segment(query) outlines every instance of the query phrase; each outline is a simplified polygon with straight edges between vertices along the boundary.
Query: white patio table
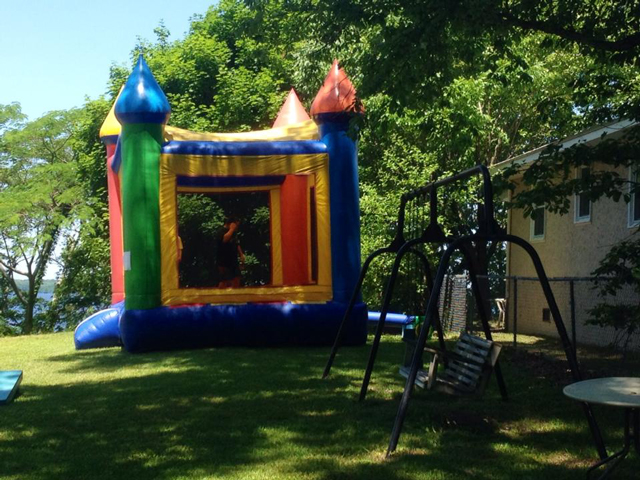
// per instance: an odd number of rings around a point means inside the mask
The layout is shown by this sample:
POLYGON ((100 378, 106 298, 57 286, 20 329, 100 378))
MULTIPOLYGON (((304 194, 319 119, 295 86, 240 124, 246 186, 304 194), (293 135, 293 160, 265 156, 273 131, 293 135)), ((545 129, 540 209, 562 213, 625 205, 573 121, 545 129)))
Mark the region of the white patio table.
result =
POLYGON ((609 377, 582 381, 566 386, 563 391, 566 396, 575 400, 592 404, 623 408, 625 413, 624 434, 624 445, 623 449, 596 463, 587 472, 587 479, 598 468, 613 461, 598 479, 605 479, 629 453, 632 442, 636 451, 640 456, 640 378, 632 377, 609 377))

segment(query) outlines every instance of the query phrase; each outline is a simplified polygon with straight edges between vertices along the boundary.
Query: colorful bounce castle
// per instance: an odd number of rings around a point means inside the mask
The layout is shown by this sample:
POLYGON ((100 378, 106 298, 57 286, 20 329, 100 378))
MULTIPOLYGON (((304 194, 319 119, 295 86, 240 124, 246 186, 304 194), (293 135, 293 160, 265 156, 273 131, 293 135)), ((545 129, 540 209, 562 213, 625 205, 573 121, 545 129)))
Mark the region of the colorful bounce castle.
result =
MULTIPOLYGON (((356 143, 347 133, 350 118, 363 112, 348 77, 335 61, 312 105, 310 119, 292 89, 272 129, 245 133, 198 133, 167 126, 171 105, 141 56, 99 133, 107 148, 112 280, 112 307, 91 316, 78 326, 75 336, 76 349, 121 345, 129 352, 234 345, 329 345, 333 341, 358 278, 360 266, 360 238, 356 143)), ((350 319, 344 342, 358 345, 366 340, 366 305, 358 303, 350 319)))

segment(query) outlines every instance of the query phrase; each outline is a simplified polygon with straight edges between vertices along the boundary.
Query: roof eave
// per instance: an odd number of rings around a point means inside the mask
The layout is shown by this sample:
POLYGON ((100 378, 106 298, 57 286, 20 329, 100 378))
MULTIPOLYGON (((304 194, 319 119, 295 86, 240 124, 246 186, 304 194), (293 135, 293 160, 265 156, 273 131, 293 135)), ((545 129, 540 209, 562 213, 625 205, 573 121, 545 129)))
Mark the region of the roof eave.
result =
POLYGON ((597 142, 605 135, 619 134, 626 129, 638 124, 638 121, 625 119, 605 125, 599 125, 583 131, 577 134, 563 139, 559 141, 547 144, 530 151, 508 159, 502 162, 493 165, 489 168, 494 171, 500 171, 516 162, 521 164, 522 169, 526 169, 527 165, 537 160, 541 153, 551 145, 562 145, 561 150, 567 149, 579 143, 583 143, 588 144, 597 142))

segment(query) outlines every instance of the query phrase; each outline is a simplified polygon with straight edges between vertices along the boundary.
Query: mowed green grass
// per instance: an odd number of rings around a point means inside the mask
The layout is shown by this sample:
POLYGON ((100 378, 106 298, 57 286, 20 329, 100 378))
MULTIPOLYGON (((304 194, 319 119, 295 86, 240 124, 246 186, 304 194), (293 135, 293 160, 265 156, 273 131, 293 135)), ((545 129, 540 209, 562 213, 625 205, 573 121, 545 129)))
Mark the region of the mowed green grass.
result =
MULTIPOLYGON (((419 390, 414 395, 398 450, 388 461, 383 457, 404 384, 397 372, 405 348, 398 337, 384 337, 368 398, 362 405, 356 400, 369 346, 341 349, 330 379, 320 379, 329 348, 284 348, 262 349, 228 348, 131 355, 116 348, 75 352, 71 333, 0 339, 0 369, 23 369, 22 394, 11 405, 0 407, 0 479, 127 479, 467 479, 580 479, 596 457, 580 406, 562 396, 561 387, 520 365, 510 363, 510 350, 504 352, 502 366, 510 394, 509 402, 502 402, 493 381, 483 399, 459 399, 419 390)), ((598 408, 597 413, 610 447, 620 448, 622 440, 622 412, 598 408)), ((640 463, 633 453, 613 478, 637 478, 640 463)))

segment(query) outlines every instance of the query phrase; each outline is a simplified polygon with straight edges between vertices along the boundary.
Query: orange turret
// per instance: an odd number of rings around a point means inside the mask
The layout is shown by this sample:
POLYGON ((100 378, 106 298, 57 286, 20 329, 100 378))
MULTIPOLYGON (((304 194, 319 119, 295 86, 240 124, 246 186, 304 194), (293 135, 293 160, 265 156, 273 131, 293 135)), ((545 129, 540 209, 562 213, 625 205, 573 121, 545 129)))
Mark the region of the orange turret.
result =
POLYGON ((310 120, 310 118, 300 101, 293 88, 292 88, 289 93, 286 100, 281 108, 273 125, 273 128, 286 126, 310 120))
POLYGON ((328 113, 344 113, 346 112, 359 114, 364 113, 364 107, 357 97, 355 88, 347 76, 343 68, 340 67, 338 60, 334 60, 333 64, 311 106, 311 115, 315 117, 316 115, 328 113))

